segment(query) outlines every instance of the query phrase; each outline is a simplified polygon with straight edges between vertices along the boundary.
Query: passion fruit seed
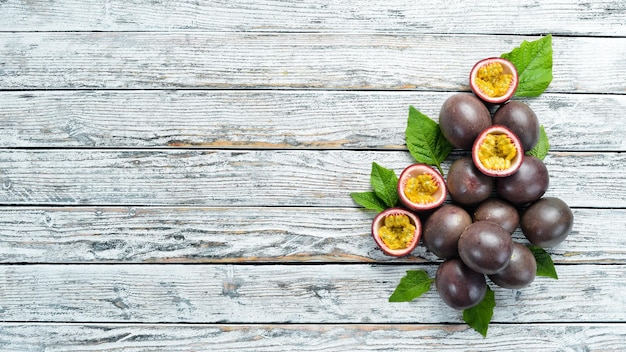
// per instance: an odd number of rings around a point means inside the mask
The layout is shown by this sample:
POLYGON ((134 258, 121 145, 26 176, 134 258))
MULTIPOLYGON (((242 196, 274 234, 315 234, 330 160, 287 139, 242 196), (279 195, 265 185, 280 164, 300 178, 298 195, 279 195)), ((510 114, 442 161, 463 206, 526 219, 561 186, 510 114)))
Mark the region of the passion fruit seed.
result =
POLYGON ((437 182, 432 175, 425 173, 414 177, 410 177, 407 181, 404 192, 407 197, 411 202, 421 204, 426 204, 435 202, 435 193, 439 188, 437 182))
POLYGON ((504 95, 508 90, 513 80, 513 75, 504 73, 504 68, 500 62, 491 62, 479 68, 477 72, 476 80, 476 84, 481 91, 490 97, 499 97, 504 95))
POLYGON ((479 159, 483 166, 491 170, 508 170, 511 166, 511 162, 517 154, 517 150, 512 140, 506 135, 506 134, 494 132, 496 133, 489 133, 484 140, 484 141, 480 146, 478 154, 479 159))
POLYGON ((394 250, 407 248, 412 241, 416 227, 411 222, 408 216, 401 214, 392 214, 385 217, 383 226, 379 230, 379 234, 385 245, 390 249, 394 250))

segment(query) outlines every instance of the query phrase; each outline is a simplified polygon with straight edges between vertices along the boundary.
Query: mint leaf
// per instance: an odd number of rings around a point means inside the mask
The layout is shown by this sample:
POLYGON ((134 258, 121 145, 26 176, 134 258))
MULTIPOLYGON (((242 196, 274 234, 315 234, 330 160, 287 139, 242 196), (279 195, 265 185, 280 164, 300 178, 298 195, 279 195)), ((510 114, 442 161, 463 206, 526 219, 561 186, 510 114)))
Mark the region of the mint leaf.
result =
POLYGON ((527 245, 533 254, 536 260, 537 264, 537 268, 536 275, 539 276, 550 277, 548 278, 559 279, 553 262, 549 253, 546 252, 543 248, 533 245, 527 245))
POLYGON ((394 171, 383 167, 374 162, 373 161, 370 179, 372 185, 376 196, 382 200, 387 207, 393 207, 398 203, 399 199, 397 191, 398 179, 394 171))
POLYGON ((381 199, 376 196, 375 192, 354 192, 350 194, 350 195, 355 202, 360 205, 367 209, 379 211, 379 212, 385 210, 387 207, 385 203, 381 199))
POLYGON ((493 310, 496 304, 495 301, 495 297, 494 293, 488 285, 487 287, 487 291, 485 296, 479 304, 473 307, 463 310, 463 320, 471 327, 478 332, 484 337, 486 337, 489 324, 493 315, 493 310))
POLYGON ((421 296, 421 295, 429 290, 433 281, 424 270, 406 270, 406 276, 402 278, 395 290, 389 298, 389 302, 408 302, 421 296))
POLYGON ((550 146, 548 139, 548 137, 546 133, 543 124, 540 127, 540 132, 539 139, 537 145, 530 150, 526 152, 527 155, 531 155, 536 157, 542 160, 547 156, 550 146))
POLYGON ((436 122, 420 112, 411 105, 409 111, 408 121, 405 133, 406 144, 409 151, 416 161, 429 165, 437 167, 442 175, 441 163, 447 158, 452 149, 452 145, 444 136, 436 122))
POLYGON ((552 47, 552 36, 548 35, 540 39, 531 42, 523 41, 520 46, 507 53, 501 55, 501 57, 510 61, 514 64, 518 72, 519 77, 518 86, 514 96, 525 97, 533 97, 538 96, 546 90, 552 80, 552 56, 553 52, 552 47))

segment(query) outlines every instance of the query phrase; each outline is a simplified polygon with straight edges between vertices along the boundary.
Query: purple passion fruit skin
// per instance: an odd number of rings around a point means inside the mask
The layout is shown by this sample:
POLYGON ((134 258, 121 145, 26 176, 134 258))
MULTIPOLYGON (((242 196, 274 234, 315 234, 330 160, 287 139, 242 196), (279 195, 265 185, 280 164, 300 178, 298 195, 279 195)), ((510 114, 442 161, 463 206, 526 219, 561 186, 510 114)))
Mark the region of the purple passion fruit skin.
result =
POLYGON ((441 174, 428 165, 422 164, 414 164, 405 168, 399 177, 398 186, 398 194, 402 204, 411 210, 416 211, 424 211, 433 209, 439 207, 445 200, 447 195, 445 182, 441 174))
POLYGON ((457 257, 458 255, 457 243, 464 229, 472 223, 470 215, 461 207, 451 204, 445 204, 433 212, 425 222, 422 233, 422 239, 424 246, 438 257, 442 259, 457 257))
POLYGON ((511 289, 520 289, 525 287, 534 281, 536 275, 537 265, 535 257, 527 247, 519 243, 514 243, 513 249, 509 263, 505 268, 497 273, 488 276, 492 282, 501 287, 511 289))
POLYGON ((439 123, 441 131, 447 140, 454 146, 461 149, 470 150, 478 134, 491 125, 491 115, 485 104, 475 96, 467 93, 458 93, 449 97, 443 104, 440 110, 439 117, 439 123))
POLYGON ((525 103, 518 101, 510 101, 505 104, 500 106, 493 115, 493 124, 503 125, 510 129, 514 134, 518 136, 523 148, 525 152, 533 148, 538 142, 540 134, 540 125, 537 117, 533 110, 527 105, 525 103))
POLYGON ((475 141, 472 150, 472 158, 475 165, 481 172, 488 176, 495 177, 505 177, 514 174, 519 168, 522 162, 524 155, 522 146, 518 137, 510 130, 504 126, 500 125, 493 125, 482 132, 475 141))
POLYGON ((521 223, 522 232, 531 243, 542 248, 554 247, 564 241, 571 231, 573 226, 574 217, 572 211, 565 202, 558 198, 552 197, 546 197, 537 201, 528 207, 522 216, 521 223))
POLYGON ((473 222, 482 221, 490 221, 499 225, 504 229, 511 234, 516 230, 520 222, 520 217, 516 208, 506 201, 496 198, 491 198, 479 204, 477 208, 474 210, 473 217, 473 222))
POLYGON ((501 104, 511 99, 517 89, 518 81, 518 73, 513 63, 505 59, 495 57, 479 60, 470 71, 470 87, 473 93, 481 100, 491 104, 501 104))
POLYGON ((485 276, 472 270, 468 267, 458 258, 451 258, 443 262, 438 268, 435 279, 436 290, 443 301, 449 306, 455 309, 460 310, 468 309, 480 303, 486 294, 487 286, 485 276))
POLYGON ((489 198, 494 188, 494 179, 484 174, 477 169, 470 157, 461 157, 453 162, 448 172, 447 179, 447 189, 453 201, 465 206, 477 204, 489 198))
POLYGON ((458 242, 458 249, 460 258, 468 267, 477 272, 488 275, 496 273, 505 268, 508 264, 510 260, 513 248, 513 240, 510 234, 500 226, 492 222, 486 221, 479 221, 467 227, 462 234, 458 242))
POLYGON ((549 176, 548 171, 543 161, 533 156, 525 155, 517 172, 510 176, 506 177, 496 178, 495 182, 496 192, 500 197, 508 201, 514 205, 523 205, 540 199, 547 190, 549 185, 549 176))
POLYGON ((418 243, 421 235, 421 223, 418 217, 409 211, 402 208, 390 208, 381 212, 373 219, 371 232, 376 243, 383 252, 390 256, 399 257, 407 255, 414 250, 418 243))

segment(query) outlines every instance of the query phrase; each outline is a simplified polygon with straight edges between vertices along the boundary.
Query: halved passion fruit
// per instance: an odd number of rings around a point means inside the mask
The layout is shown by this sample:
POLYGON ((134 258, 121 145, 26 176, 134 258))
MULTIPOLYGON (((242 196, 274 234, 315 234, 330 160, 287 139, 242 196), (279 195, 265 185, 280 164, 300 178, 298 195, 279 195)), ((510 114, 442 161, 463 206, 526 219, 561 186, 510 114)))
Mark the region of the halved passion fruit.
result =
POLYGON ((412 210, 417 211, 421 211, 430 210, 438 207, 445 201, 446 195, 446 187, 445 182, 441 174, 431 167, 424 164, 412 164, 405 168, 399 177, 398 186, 398 195, 403 205, 412 210))
POLYGON ((495 104, 499 104, 510 100, 517 88, 518 82, 518 73, 514 64, 507 60, 497 57, 493 57, 482 60, 475 64, 470 73, 470 87, 474 94, 487 103, 495 104))
POLYGON ((421 234, 421 224, 419 219, 416 215, 405 209, 401 208, 389 208, 379 213, 374 219, 372 223, 372 234, 375 241, 384 253, 391 256, 399 257, 407 255, 416 247, 419 242, 421 234))
POLYGON ((475 141, 472 150, 472 158, 475 165, 483 174, 494 177, 505 177, 514 174, 519 168, 523 159, 524 154, 522 145, 518 137, 509 129, 501 125, 493 125, 482 132, 475 141))

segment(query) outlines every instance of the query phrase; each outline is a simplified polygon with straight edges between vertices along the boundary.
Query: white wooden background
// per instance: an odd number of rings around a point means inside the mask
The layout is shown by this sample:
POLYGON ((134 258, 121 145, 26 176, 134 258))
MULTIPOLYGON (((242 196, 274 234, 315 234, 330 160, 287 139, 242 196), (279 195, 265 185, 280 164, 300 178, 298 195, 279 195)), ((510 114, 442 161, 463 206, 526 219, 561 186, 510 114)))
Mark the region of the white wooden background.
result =
POLYGON ((341 351, 364 350, 397 351, 626 351, 626 3, 620 0, 478 1, 410 1, 230 0, 226 1, 148 0, 0 0, 0 351, 341 351), (546 94, 525 101, 536 111, 553 144, 546 161, 552 179, 548 194, 562 198, 574 208, 575 226, 569 240, 552 250, 560 280, 540 278, 523 290, 495 289, 497 304, 487 339, 464 325, 460 313, 445 306, 433 290, 411 303, 386 302, 407 269, 437 270, 438 260, 421 246, 409 257, 394 260, 381 254, 367 232, 373 213, 357 208, 348 193, 368 190, 372 160, 399 172, 412 161, 403 143, 409 103, 435 119, 444 100, 456 91, 468 91, 467 74, 475 60, 509 51, 523 40, 553 33, 554 79, 546 94))

